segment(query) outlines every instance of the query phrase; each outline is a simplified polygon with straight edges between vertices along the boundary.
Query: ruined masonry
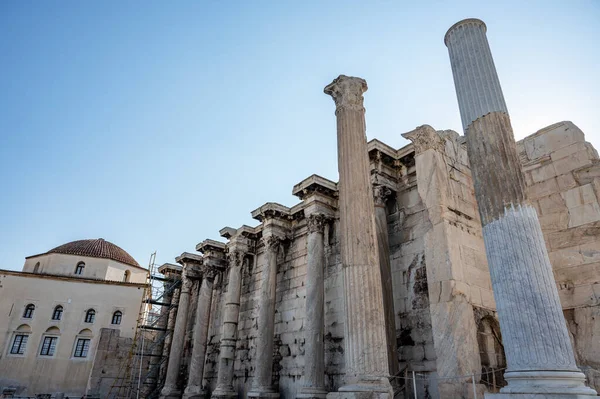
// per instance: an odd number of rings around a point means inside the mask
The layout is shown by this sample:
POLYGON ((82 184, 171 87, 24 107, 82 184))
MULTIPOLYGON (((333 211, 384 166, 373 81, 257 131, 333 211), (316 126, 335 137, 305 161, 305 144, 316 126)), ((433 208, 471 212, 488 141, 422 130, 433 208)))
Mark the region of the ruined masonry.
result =
MULTIPOLYGON (((454 24, 446 36, 465 136, 425 125, 403 135, 412 143, 397 150, 375 139, 367 143, 363 97, 368 85, 363 79, 341 75, 324 89, 334 100, 337 123, 339 183, 314 174, 292 187, 300 202, 291 207, 269 202, 251 212, 257 226, 225 227, 219 232, 226 242, 204 240, 195 248, 203 254, 184 253, 176 260, 181 266, 182 288, 169 298, 178 305, 166 327, 174 331, 161 350, 169 355, 167 366, 161 370, 162 398, 372 398, 413 397, 412 372, 418 373, 416 391, 419 398, 491 398, 523 398, 542 393, 546 399, 593 397, 600 386, 600 162, 596 150, 585 140, 583 132, 571 122, 560 122, 542 129, 516 143, 482 21, 471 19, 454 24)), ((176 270, 177 266, 166 264, 162 270, 176 270)))

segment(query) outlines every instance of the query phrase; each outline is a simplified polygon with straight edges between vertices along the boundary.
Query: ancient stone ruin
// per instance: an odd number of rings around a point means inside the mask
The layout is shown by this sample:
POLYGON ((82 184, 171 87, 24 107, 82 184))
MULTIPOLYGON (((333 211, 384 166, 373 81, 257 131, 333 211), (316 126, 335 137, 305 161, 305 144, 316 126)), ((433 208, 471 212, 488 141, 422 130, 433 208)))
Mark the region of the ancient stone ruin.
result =
POLYGON ((600 161, 596 151, 573 122, 560 122, 542 129, 515 144, 508 111, 497 76, 482 21, 471 19, 454 24, 446 36, 465 136, 425 125, 403 135, 412 143, 397 150, 377 140, 366 141, 364 97, 366 80, 341 75, 324 89, 334 99, 337 122, 339 183, 314 174, 292 187, 300 202, 291 207, 269 202, 251 212, 257 226, 224 227, 219 233, 227 242, 206 240, 196 246, 201 255, 183 253, 176 261, 182 265, 181 286, 170 299, 178 305, 167 323, 174 331, 162 350, 169 357, 158 378, 162 398, 277 398, 415 398, 484 398, 568 398, 593 397, 600 386, 600 161))

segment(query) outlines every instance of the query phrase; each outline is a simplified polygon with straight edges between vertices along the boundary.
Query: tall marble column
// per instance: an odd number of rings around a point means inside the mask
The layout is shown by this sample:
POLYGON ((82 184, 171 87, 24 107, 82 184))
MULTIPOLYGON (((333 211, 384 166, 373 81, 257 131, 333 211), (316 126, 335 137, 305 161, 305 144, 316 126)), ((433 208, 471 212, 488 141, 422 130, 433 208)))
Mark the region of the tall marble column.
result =
POLYGON ((344 342, 347 385, 341 387, 339 393, 327 395, 333 397, 364 396, 366 391, 377 395, 393 395, 389 379, 384 306, 378 255, 376 246, 374 205, 367 151, 366 131, 363 101, 363 94, 367 89, 366 81, 359 78, 341 75, 325 88, 325 93, 332 96, 336 105, 339 179, 340 246, 343 271, 345 306, 344 342))
POLYGON ((312 214, 307 216, 308 231, 307 242, 306 304, 306 313, 304 329, 305 342, 304 347, 305 351, 304 360, 305 365, 304 372, 304 384, 296 398, 312 399, 325 398, 328 393, 325 389, 324 336, 324 272, 325 264, 324 231, 325 217, 321 214, 312 214))
POLYGON ((265 253, 266 261, 262 273, 262 282, 260 291, 258 315, 258 324, 259 328, 257 333, 256 356, 254 364, 255 374, 251 388, 248 393, 248 397, 266 398, 278 398, 279 394, 273 385, 272 378, 273 358, 274 336, 274 327, 277 269, 277 257, 280 244, 280 239, 274 235, 269 235, 263 238, 265 245, 265 253))
POLYGON ((240 301, 242 282, 242 269, 244 258, 244 252, 230 248, 228 259, 229 263, 227 291, 225 297, 222 332, 220 344, 220 351, 217 382, 216 388, 212 394, 212 398, 232 399, 237 398, 237 393, 233 385, 236 346, 237 340, 238 322, 240 307, 240 301))
POLYGON ((396 342, 396 331, 391 267, 389 247, 388 224, 387 217, 386 202, 391 194, 391 190, 383 185, 378 185, 374 187, 375 215, 378 251, 384 303, 387 348, 388 356, 388 365, 390 375, 395 375, 398 371, 398 362, 396 342))
POLYGON ((180 291, 178 307, 174 331, 172 339, 166 376, 165 380, 165 384, 161 392, 160 398, 168 399, 175 398, 180 398, 181 394, 177 387, 177 382, 180 370, 181 363, 181 359, 183 352, 185 336, 187 324, 187 317, 189 305, 189 299, 192 286, 192 281, 188 276, 188 269, 193 267, 194 263, 185 261, 182 257, 178 257, 177 261, 183 265, 182 278, 182 286, 180 291))
POLYGON ((189 372, 187 384, 184 392, 183 399, 202 398, 206 397, 206 392, 202 388, 202 384, 207 342, 209 324, 212 301, 213 283, 217 270, 207 265, 203 265, 201 269, 202 278, 197 303, 193 336, 193 344, 192 353, 189 366, 189 372))
POLYGON ((505 377, 508 383, 495 398, 530 398, 536 395, 547 399, 585 397, 597 394, 585 385, 585 377, 577 367, 542 232, 535 209, 526 199, 522 172, 509 116, 486 36, 486 25, 478 19, 466 19, 452 26, 446 34, 445 43, 448 47, 463 126, 467 139, 467 147, 479 210, 483 227, 483 236, 502 333, 507 362, 505 377))

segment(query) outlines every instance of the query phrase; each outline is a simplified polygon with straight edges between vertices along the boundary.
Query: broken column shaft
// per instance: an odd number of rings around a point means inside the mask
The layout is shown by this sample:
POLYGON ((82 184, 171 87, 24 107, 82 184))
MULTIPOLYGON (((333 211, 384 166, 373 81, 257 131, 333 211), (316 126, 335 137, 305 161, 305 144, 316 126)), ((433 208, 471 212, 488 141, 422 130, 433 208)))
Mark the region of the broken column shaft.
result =
POLYGON ((526 200, 523 176, 510 120, 486 36, 486 26, 481 20, 468 19, 459 22, 450 28, 445 37, 445 43, 448 47, 463 127, 467 138, 468 153, 483 230, 483 235, 508 365, 505 377, 508 383, 495 398, 529 397, 541 393, 545 399, 568 398, 596 394, 584 385, 585 377, 577 368, 544 239, 535 208, 526 200))

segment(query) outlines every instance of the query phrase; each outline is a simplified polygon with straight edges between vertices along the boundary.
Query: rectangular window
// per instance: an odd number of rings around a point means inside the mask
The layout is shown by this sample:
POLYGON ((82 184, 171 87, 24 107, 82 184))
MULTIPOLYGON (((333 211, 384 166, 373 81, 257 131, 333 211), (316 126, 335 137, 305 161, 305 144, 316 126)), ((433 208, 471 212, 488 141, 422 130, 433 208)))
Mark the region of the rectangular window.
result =
POLYGON ((28 335, 22 334, 18 334, 17 336, 16 334, 11 349, 10 353, 13 354, 17 354, 22 355, 25 351, 28 338, 28 335))
POLYGON ((47 356, 52 356, 54 355, 57 342, 58 338, 56 337, 44 337, 43 343, 41 348, 40 355, 47 356))
POLYGON ((87 357, 88 352, 90 343, 90 339, 85 339, 79 338, 77 342, 75 350, 74 357, 78 357, 83 358, 87 357))

